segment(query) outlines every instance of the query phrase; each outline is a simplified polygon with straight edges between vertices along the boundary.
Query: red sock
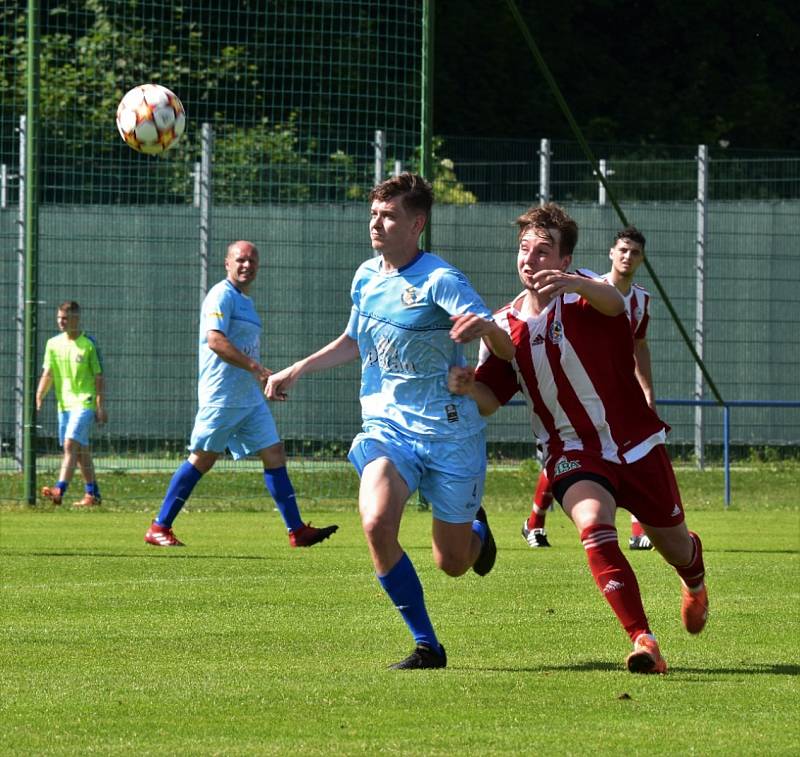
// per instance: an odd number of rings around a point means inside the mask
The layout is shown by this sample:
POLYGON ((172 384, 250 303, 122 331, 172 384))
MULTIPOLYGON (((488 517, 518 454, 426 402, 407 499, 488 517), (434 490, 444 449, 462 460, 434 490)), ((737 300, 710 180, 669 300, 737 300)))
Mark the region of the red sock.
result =
POLYGON ((651 633, 642 603, 637 580, 632 568, 619 547, 616 529, 609 525, 599 524, 583 529, 580 537, 587 554, 589 567, 596 583, 633 642, 642 633, 651 633))
POLYGON ((633 537, 637 537, 645 535, 645 532, 638 520, 632 517, 631 524, 631 534, 633 537))
POLYGON ((705 572, 702 554, 702 544, 699 537, 696 533, 690 531, 689 533, 694 543, 695 547, 693 558, 687 566, 673 566, 687 587, 691 589, 699 587, 703 583, 705 572))
POLYGON ((536 490, 533 499, 533 506, 528 521, 527 525, 529 529, 544 528, 546 517, 546 512, 551 506, 553 499, 549 481, 543 470, 539 477, 536 490))

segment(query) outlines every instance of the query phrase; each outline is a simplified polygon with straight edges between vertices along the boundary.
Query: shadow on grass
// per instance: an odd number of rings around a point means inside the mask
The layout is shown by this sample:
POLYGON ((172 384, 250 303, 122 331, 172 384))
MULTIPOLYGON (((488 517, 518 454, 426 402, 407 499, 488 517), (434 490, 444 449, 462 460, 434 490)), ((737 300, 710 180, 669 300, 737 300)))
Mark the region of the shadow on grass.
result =
MULTIPOLYGON (((800 665, 792 664, 769 664, 765 663, 738 667, 708 667, 704 668, 676 666, 670 665, 668 673, 677 673, 707 675, 785 675, 796 676, 800 675, 800 665)), ((500 668, 483 668, 492 672, 531 673, 566 672, 626 672, 624 666, 617 663, 593 661, 564 665, 532 667, 500 668)))
POLYGON ((0 550, 0 554, 9 557, 46 557, 69 558, 126 558, 141 559, 145 557, 154 557, 158 559, 221 560, 269 560, 275 558, 271 556, 259 555, 226 555, 194 554, 176 551, 180 548, 170 548, 174 551, 165 552, 145 551, 138 553, 87 552, 78 551, 74 552, 39 551, 28 552, 0 550))

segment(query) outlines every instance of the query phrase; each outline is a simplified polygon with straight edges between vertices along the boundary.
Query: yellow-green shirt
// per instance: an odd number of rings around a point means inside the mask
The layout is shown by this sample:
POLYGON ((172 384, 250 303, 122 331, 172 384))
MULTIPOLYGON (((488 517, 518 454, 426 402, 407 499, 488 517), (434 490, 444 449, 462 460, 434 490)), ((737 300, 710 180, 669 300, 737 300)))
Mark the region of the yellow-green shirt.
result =
POLYGON ((43 368, 51 372, 58 403, 59 411, 71 410, 95 407, 95 376, 103 372, 101 355, 94 339, 82 332, 76 340, 70 340, 65 332, 48 340, 46 345, 43 368))

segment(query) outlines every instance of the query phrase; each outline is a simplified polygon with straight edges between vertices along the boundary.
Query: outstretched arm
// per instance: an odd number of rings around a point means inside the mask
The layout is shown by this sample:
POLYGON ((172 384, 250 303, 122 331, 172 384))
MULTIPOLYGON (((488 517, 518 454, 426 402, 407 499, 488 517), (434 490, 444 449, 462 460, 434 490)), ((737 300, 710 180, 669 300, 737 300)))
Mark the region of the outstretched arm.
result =
POLYGON ((358 343, 344 332, 335 340, 311 355, 270 376, 265 389, 266 397, 271 400, 285 401, 288 397, 288 391, 304 374, 324 370, 338 366, 356 359, 359 355, 358 343))
POLYGON ((448 379, 448 389, 451 393, 472 397, 475 401, 482 416, 492 415, 500 406, 500 402, 490 388, 484 384, 475 380, 475 370, 471 367, 454 367, 450 368, 448 379))
POLYGON ((625 308, 623 297, 614 286, 606 282, 558 270, 542 270, 532 276, 534 289, 541 295, 553 298, 566 293, 576 293, 588 301, 592 307, 605 315, 616 316, 623 312, 625 308))
POLYGON ((453 323, 450 333, 451 338, 458 343, 467 343, 482 338, 493 354, 502 359, 508 361, 513 359, 515 352, 514 346, 509 335, 492 320, 487 320, 475 314, 468 313, 462 315, 450 316, 453 323))

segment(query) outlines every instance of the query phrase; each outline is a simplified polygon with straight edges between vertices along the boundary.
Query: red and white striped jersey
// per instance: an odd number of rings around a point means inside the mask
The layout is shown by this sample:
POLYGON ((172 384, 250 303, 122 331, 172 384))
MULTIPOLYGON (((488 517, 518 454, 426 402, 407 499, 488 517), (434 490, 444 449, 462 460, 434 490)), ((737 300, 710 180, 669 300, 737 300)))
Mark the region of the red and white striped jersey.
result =
POLYGON ((525 316, 520 312, 525 292, 493 315, 496 323, 509 333, 516 348, 515 358, 510 363, 497 358, 482 345, 475 379, 490 388, 502 405, 508 403, 518 391, 523 393, 531 410, 533 431, 544 449, 545 458, 561 455, 564 451, 579 450, 597 454, 614 463, 635 462, 665 440, 668 427, 648 405, 635 374, 631 320, 626 312, 614 317, 603 315, 577 294, 571 293, 556 298, 536 317, 525 316))
MULTIPOLYGON (((651 296, 645 288, 633 283, 627 295, 622 295, 634 340, 645 339, 649 320, 649 307, 651 296)), ((577 269, 579 274, 602 280, 613 286, 611 279, 611 271, 599 276, 588 269, 577 269)))

